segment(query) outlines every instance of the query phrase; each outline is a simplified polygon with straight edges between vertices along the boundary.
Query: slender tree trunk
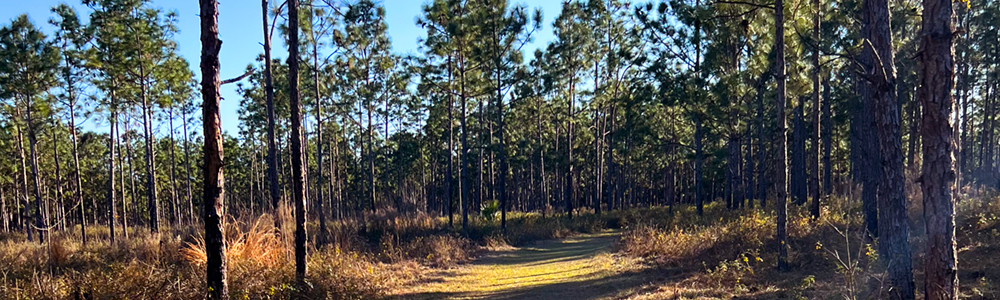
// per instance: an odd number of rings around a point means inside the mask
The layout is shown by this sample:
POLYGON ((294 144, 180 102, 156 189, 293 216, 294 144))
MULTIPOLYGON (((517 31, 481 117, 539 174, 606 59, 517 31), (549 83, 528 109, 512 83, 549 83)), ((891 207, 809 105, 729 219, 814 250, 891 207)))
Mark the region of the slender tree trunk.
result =
POLYGON ((806 147, 806 138, 807 132, 805 127, 803 107, 804 103, 800 102, 793 110, 793 117, 792 121, 793 125, 792 132, 791 153, 791 165, 790 186, 793 203, 800 206, 806 203, 808 194, 807 185, 807 181, 808 175, 806 171, 807 160, 806 147))
POLYGON ((280 198, 280 191, 278 181, 278 166, 279 154, 277 149, 275 131, 275 109, 274 105, 271 50, 268 21, 268 0, 261 0, 264 40, 263 44, 265 60, 265 68, 264 72, 265 82, 265 92, 267 116, 267 139, 268 155, 267 159, 269 188, 272 212, 275 216, 275 222, 279 229, 281 223, 277 214, 280 198))
POLYGON ((223 141, 219 108, 220 101, 219 54, 222 42, 218 37, 218 9, 216 0, 200 0, 201 38, 202 46, 200 67, 202 74, 201 92, 203 97, 203 129, 205 140, 203 148, 203 189, 205 237, 208 299, 230 299, 227 281, 227 266, 223 200, 225 195, 225 183, 223 157, 223 141))
MULTIPOLYGON (((504 116, 505 110, 503 101, 502 84, 500 70, 496 70, 497 97, 496 101, 497 109, 497 115, 499 147, 499 180, 498 195, 500 200, 501 212, 501 228, 506 232, 506 226, 508 206, 508 197, 506 185, 508 170, 508 165, 506 149, 504 116)), ((496 62, 497 68, 500 69, 500 57, 497 55, 496 62)), ((496 29, 494 33, 496 36, 496 29)))
POLYGON ((107 202, 108 216, 109 236, 111 245, 115 243, 115 206, 116 192, 114 187, 115 183, 115 157, 117 134, 117 119, 118 111, 116 100, 116 95, 114 89, 111 92, 111 117, 109 121, 110 125, 109 134, 109 166, 107 202))
POLYGON ((775 37, 776 69, 777 91, 776 104, 777 146, 775 150, 777 157, 776 187, 777 191, 776 205, 777 209, 777 231, 776 238, 779 246, 778 265, 779 270, 788 270, 787 257, 787 234, 786 230, 787 214, 788 172, 788 162, 786 156, 787 151, 786 144, 787 137, 786 127, 785 108, 787 104, 786 95, 786 73, 784 43, 784 9, 783 0, 775 0, 775 26, 776 30, 775 37))
POLYGON ((34 214, 35 220, 35 229, 38 233, 40 243, 44 241, 47 233, 47 227, 43 218, 43 207, 40 186, 40 178, 37 153, 36 149, 37 139, 32 113, 33 109, 31 103, 32 95, 24 95, 26 106, 26 127, 28 135, 29 145, 29 153, 32 175, 32 187, 35 203, 35 210, 34 214))
POLYGON ((175 152, 176 141, 174 135, 174 127, 173 123, 174 119, 173 110, 173 105, 168 110, 168 118, 170 146, 170 161, 171 197, 172 215, 171 220, 179 225, 180 221, 177 191, 176 166, 176 150, 175 152))
POLYGON ((79 207, 79 220, 81 227, 81 235, 82 245, 86 246, 87 241, 86 232, 86 213, 85 215, 86 205, 82 193, 82 180, 79 156, 75 117, 75 96, 73 93, 74 89, 70 88, 70 96, 69 108, 70 120, 69 129, 72 141, 72 153, 74 161, 74 173, 75 180, 74 191, 74 195, 79 207))
POLYGON ((764 104, 764 75, 757 85, 756 97, 757 99, 757 116, 756 114, 758 148, 757 149, 757 162, 758 170, 756 181, 758 197, 760 202, 760 207, 765 209, 766 205, 767 196, 765 167, 766 151, 764 135, 764 120, 763 118, 765 113, 764 104))
POLYGON ((829 76, 823 78, 823 96, 821 99, 822 107, 821 122, 822 131, 821 135, 823 156, 822 160, 823 168, 823 181, 822 185, 824 198, 832 194, 833 188, 832 184, 833 166, 831 161, 832 149, 832 136, 833 126, 830 103, 830 91, 829 76))
POLYGON ((923 32, 921 41, 920 100, 923 106, 922 124, 923 150, 923 166, 921 180, 927 235, 927 252, 925 260, 925 295, 927 300, 957 300, 959 296, 954 216, 955 204, 952 194, 955 177, 953 155, 955 146, 951 120, 951 116, 954 105, 952 90, 955 84, 954 50, 953 46, 955 33, 952 2, 947 0, 923 0, 924 12, 922 22, 923 32))
MULTIPOLYGON (((135 187, 134 155, 129 127, 130 119, 126 113, 119 125, 118 134, 119 137, 117 141, 118 147, 119 180, 119 186, 121 191, 122 209, 122 232, 125 240, 128 240, 128 220, 129 214, 127 199, 130 200, 135 208, 138 208, 136 197, 137 193, 135 187), (128 176, 130 183, 128 194, 126 199, 126 188, 125 181, 126 174, 125 169, 126 161, 128 165, 128 176), (124 128, 124 133, 119 132, 124 128), (123 149, 122 143, 125 144, 123 149)), ((141 218, 138 214, 138 209, 133 209, 133 220, 137 222, 142 223, 141 218)))
POLYGON ((703 193, 702 188, 703 142, 702 122, 700 114, 694 114, 694 123, 695 129, 694 137, 695 151, 694 184, 694 194, 697 214, 700 216, 703 215, 704 207, 704 200, 702 194, 703 193))
POLYGON ((575 72, 570 75, 569 92, 569 98, 567 120, 567 142, 566 146, 567 150, 567 162, 565 202, 567 212, 569 219, 573 219, 574 202, 576 198, 574 184, 574 158, 573 154, 574 144, 574 127, 575 85, 575 72))
MULTIPOLYGON (((316 42, 313 42, 313 63, 314 95, 316 103, 316 124, 317 170, 318 174, 316 186, 316 192, 317 198, 316 203, 320 232, 317 242, 317 247, 324 245, 327 241, 328 232, 326 226, 326 221, 325 212, 323 206, 324 197, 323 190, 324 175, 323 170, 323 132, 322 107, 319 89, 320 83, 319 79, 318 60, 318 47, 316 42)), ((315 41, 315 37, 312 39, 315 41)))
POLYGON ((454 97, 452 89, 452 79, 453 75, 452 68, 452 57, 450 54, 447 61, 448 81, 449 87, 447 92, 448 94, 447 100, 448 110, 448 150, 448 164, 446 172, 446 184, 448 219, 449 227, 453 227, 454 203, 454 180, 453 172, 454 168, 453 164, 454 158, 454 121, 453 117, 454 105, 453 103, 454 97))
POLYGON ((814 8, 813 17, 813 29, 812 36, 814 45, 812 61, 813 65, 812 79, 813 83, 812 104, 813 111, 812 146, 810 153, 809 164, 811 169, 809 176, 810 181, 809 190, 812 201, 809 209, 813 219, 818 219, 820 216, 820 172, 821 156, 820 152, 821 144, 821 113, 820 82, 820 41, 821 37, 820 32, 820 25, 821 11, 820 0, 813 0, 812 3, 814 8))
POLYGON ((462 217, 463 232, 468 232, 468 213, 469 191, 468 156, 469 152, 467 118, 468 120, 467 105, 467 97, 465 89, 466 81, 465 75, 466 71, 465 58, 460 54, 458 63, 459 63, 460 80, 461 124, 460 124, 462 132, 461 137, 461 153, 460 162, 461 166, 460 175, 460 186, 461 194, 459 199, 462 217))
POLYGON ((61 230, 65 230, 66 221, 65 214, 65 208, 63 188, 63 183, 61 171, 61 165, 58 151, 57 138, 55 133, 55 129, 58 128, 58 124, 53 118, 53 127, 50 131, 55 169, 55 175, 54 180, 56 200, 57 200, 59 222, 58 227, 61 230))
POLYGON ((194 210, 192 190, 192 176, 190 158, 190 152, 189 137, 187 127, 187 118, 186 109, 182 109, 181 111, 184 143, 184 156, 186 187, 186 193, 188 205, 188 220, 194 223, 194 210))
POLYGON ((152 106, 147 96, 147 80, 146 76, 148 76, 143 68, 142 64, 139 64, 139 69, 141 81, 140 86, 141 101, 143 120, 143 128, 145 139, 146 180, 146 190, 148 203, 147 208, 149 212, 149 226, 151 231, 155 233, 159 233, 159 212, 155 176, 154 143, 152 128, 152 106))
MULTIPOLYGON (((288 65, 288 77, 291 118, 291 138, 292 188, 292 198, 294 202, 296 227, 295 232, 295 252, 296 278, 300 283, 304 282, 307 269, 306 262, 306 231, 305 224, 306 218, 304 186, 304 171, 303 160, 304 160, 301 105, 299 97, 299 64, 298 60, 299 54, 299 39, 298 0, 288 0, 288 25, 289 29, 288 40, 288 50, 289 54, 288 65)), ((369 127, 369 151, 371 151, 371 127, 369 127)), ((370 156, 369 162, 373 161, 370 156)))

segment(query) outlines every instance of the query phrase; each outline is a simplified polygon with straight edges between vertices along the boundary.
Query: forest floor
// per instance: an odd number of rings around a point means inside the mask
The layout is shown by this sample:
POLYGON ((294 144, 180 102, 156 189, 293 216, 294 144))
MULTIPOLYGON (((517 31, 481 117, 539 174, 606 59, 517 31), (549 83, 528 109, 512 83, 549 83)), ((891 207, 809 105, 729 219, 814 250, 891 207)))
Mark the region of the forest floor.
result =
POLYGON ((618 299, 634 293, 655 279, 651 271, 643 271, 627 258, 613 255, 612 247, 620 238, 620 232, 607 231, 599 233, 578 235, 570 238, 539 241, 527 247, 512 247, 486 252, 475 261, 449 269, 430 269, 417 280, 394 291, 394 296, 400 299, 568 299, 579 300, 618 299))

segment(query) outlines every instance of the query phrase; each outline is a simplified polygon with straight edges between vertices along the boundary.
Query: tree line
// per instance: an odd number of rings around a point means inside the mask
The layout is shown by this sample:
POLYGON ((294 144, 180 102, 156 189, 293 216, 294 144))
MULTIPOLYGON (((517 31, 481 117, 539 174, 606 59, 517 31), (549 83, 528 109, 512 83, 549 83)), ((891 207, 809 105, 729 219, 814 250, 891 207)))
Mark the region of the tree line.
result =
MULTIPOLYGON (((143 0, 84 0, 86 19, 65 4, 52 8, 53 33, 44 33, 22 15, 0 29, 0 99, 4 99, 0 135, 6 153, 0 157, 0 189, 3 230, 41 241, 52 231, 80 230, 85 242, 89 225, 108 227, 107 239, 128 239, 130 227, 156 231, 195 223, 202 214, 208 246, 224 247, 220 228, 225 215, 252 216, 275 211, 285 202, 294 208, 297 272, 305 274, 306 239, 323 246, 329 220, 361 221, 398 215, 447 216, 449 223, 467 230, 470 218, 491 218, 496 210, 503 227, 510 211, 567 215, 653 206, 693 205, 697 214, 714 201, 734 210, 775 209, 778 243, 784 245, 788 203, 807 206, 817 220, 827 197, 848 195, 860 187, 867 231, 887 262, 894 299, 915 298, 907 215, 907 174, 921 185, 930 254, 926 296, 947 299, 957 297, 953 202, 964 188, 998 186, 996 119, 996 2, 941 1, 773 1, 676 0, 644 3, 613 0, 564 1, 552 24, 544 24, 541 10, 503 0, 436 0, 425 3, 415 22, 424 31, 416 55, 393 53, 383 4, 368 0, 261 1, 262 53, 239 78, 219 79, 218 4, 201 0, 202 49, 200 93, 188 62, 177 54, 177 16, 143 0), (240 94, 239 120, 219 120, 219 88, 230 83, 240 94), (289 54, 284 60, 271 55, 273 37, 283 37, 289 54), (527 51, 541 30, 552 30, 554 38, 533 52, 527 51), (239 132, 222 134, 220 122, 238 122, 239 132), (84 120, 96 120, 105 130, 83 131, 84 120), (306 235, 305 224, 316 219, 321 234, 306 235)), ((224 284, 224 257, 209 256, 209 266, 222 269, 208 281, 224 284)), ((779 246, 779 268, 787 269, 786 246, 779 246)))

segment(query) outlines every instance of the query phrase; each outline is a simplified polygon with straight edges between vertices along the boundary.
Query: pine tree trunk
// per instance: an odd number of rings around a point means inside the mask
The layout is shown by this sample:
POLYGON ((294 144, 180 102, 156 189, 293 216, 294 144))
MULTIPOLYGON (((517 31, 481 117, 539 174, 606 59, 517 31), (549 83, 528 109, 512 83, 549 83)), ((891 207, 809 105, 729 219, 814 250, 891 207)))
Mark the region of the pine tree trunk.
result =
POLYGON ((218 9, 216 0, 200 0, 201 37, 202 45, 200 69, 202 73, 201 91, 203 98, 203 130, 205 139, 203 161, 203 184, 204 218, 207 277, 207 299, 230 299, 227 281, 227 266, 223 200, 225 195, 224 185, 223 142, 219 109, 220 100, 219 55, 222 42, 218 37, 218 9))
POLYGON ((703 215, 704 206, 704 202, 702 194, 702 180, 703 148, 703 144, 702 140, 703 136, 702 123, 701 117, 697 112, 694 116, 694 124, 695 128, 694 137, 695 150, 694 187, 694 194, 697 214, 700 216, 703 215))
MULTIPOLYGON (((861 102, 856 104, 851 120, 852 142, 852 167, 855 173, 855 180, 862 185, 862 208, 865 218, 867 237, 872 240, 879 236, 879 218, 877 192, 882 178, 881 155, 876 131, 875 114, 876 105, 870 83, 863 79, 859 79, 856 83, 861 102)), ((867 51, 861 53, 860 61, 870 63, 871 58, 867 51)))
MULTIPOLYGON (((295 254, 296 278, 300 283, 304 283, 307 270, 306 259, 306 230, 305 225, 306 217, 304 181, 303 151, 302 108, 299 97, 299 33, 299 4, 298 0, 290 0, 287 2, 288 8, 288 24, 289 28, 288 41, 289 58, 287 63, 289 69, 288 74, 289 94, 291 117, 291 140, 292 190, 292 200, 294 201, 295 219, 296 226, 295 231, 295 254)), ((369 166, 373 168, 371 154, 371 126, 369 126, 369 166)))
POLYGON ((281 221, 278 217, 278 208, 281 197, 278 181, 279 165, 278 167, 279 153, 276 143, 275 124, 275 112, 273 90, 273 85, 271 53, 271 47, 268 22, 268 0, 262 0, 262 13, 264 42, 263 42, 265 65, 264 75, 265 79, 265 92, 267 116, 267 139, 268 155, 267 159, 269 188, 272 212, 275 216, 275 223, 279 229, 281 221))
POLYGON ((575 82, 575 74, 570 75, 568 112, 567 117, 567 142, 566 146, 567 150, 567 166, 565 192, 565 201, 566 209, 569 219, 573 219, 573 213, 575 197, 574 178, 574 159, 573 154, 574 130, 575 82))
POLYGON ((317 247, 324 245, 327 241, 328 231, 326 227, 326 218, 323 206, 324 197, 323 190, 323 183, 325 180, 323 172, 323 132, 322 107, 319 89, 320 83, 319 79, 318 50, 317 42, 313 42, 313 63, 314 95, 316 103, 316 124, 317 170, 318 174, 316 186, 316 192, 317 198, 316 203, 316 209, 318 216, 320 233, 317 239, 317 247))
POLYGON ((784 48, 784 9, 783 0, 775 0, 775 39, 776 67, 777 92, 776 103, 777 143, 775 151, 777 155, 777 166, 776 183, 777 195, 776 199, 777 215, 776 237, 779 248, 778 262, 778 270, 788 270, 787 257, 787 234, 786 229, 787 217, 788 169, 786 141, 787 139, 785 109, 787 104, 786 95, 786 72, 784 48))
POLYGON ((116 192, 114 187, 115 183, 115 155, 117 135, 117 115, 118 115, 115 91, 111 90, 111 116, 109 121, 110 125, 109 134, 109 167, 107 200, 109 235, 111 245, 115 243, 115 208, 116 192))
POLYGON ((813 85, 812 106, 813 110, 812 147, 810 153, 809 163, 810 167, 809 178, 810 182, 809 186, 809 190, 812 201, 810 207, 810 212, 813 219, 818 219, 820 216, 820 167, 821 127, 820 70, 820 19, 821 11, 820 0, 813 0, 812 3, 814 8, 813 19, 813 36, 814 50, 812 59, 813 67, 812 77, 813 85))
POLYGON ((181 110, 184 143, 184 158, 186 186, 186 194, 188 205, 188 220, 194 223, 194 210, 192 190, 192 176, 190 158, 190 152, 189 137, 187 127, 187 121, 186 108, 181 110))
POLYGON ((448 163, 446 173, 446 184, 448 219, 449 228, 454 225, 454 210, 455 206, 454 195, 454 178, 453 174, 454 166, 454 119, 453 117, 454 105, 453 101, 454 97, 452 90, 453 73, 452 66, 452 57, 450 54, 447 60, 448 84, 449 88, 447 92, 448 94, 447 100, 448 110, 448 143, 447 141, 448 163))
POLYGON ((175 149, 176 145, 176 141, 174 135, 174 128, 173 123, 174 119, 173 110, 173 105, 168 110, 170 149, 170 163, 171 197, 172 215, 171 220, 176 224, 180 224, 179 210, 177 193, 176 164, 176 153, 175 149))
POLYGON ((58 123, 53 119, 53 127, 50 131, 55 169, 55 175, 54 180, 56 201, 58 206, 58 227, 61 231, 65 230, 66 221, 65 214, 65 208, 62 177, 61 170, 61 165, 58 151, 57 138, 54 131, 58 127, 58 123))
POLYGON ((891 299, 914 299, 915 295, 912 270, 911 251, 908 241, 909 229, 906 206, 906 197, 904 187, 905 180, 901 139, 901 119, 896 92, 894 57, 890 26, 890 16, 888 0, 865 0, 864 10, 868 16, 867 23, 862 26, 868 27, 866 38, 871 42, 864 51, 874 55, 870 61, 866 61, 868 67, 866 74, 872 80, 871 91, 875 105, 875 117, 882 171, 877 196, 878 201, 879 257, 888 267, 887 273, 891 299))
POLYGON ((790 186, 793 203, 800 206, 807 202, 807 177, 806 166, 807 162, 806 155, 806 131, 803 113, 803 103, 801 102, 793 109, 793 124, 791 150, 791 167, 790 186))
POLYGON ((143 120, 143 130, 145 138, 146 181, 147 204, 147 208, 149 212, 149 226, 151 231, 155 233, 159 232, 159 211, 156 187, 155 175, 154 144, 154 140, 152 130, 152 107, 147 95, 147 82, 146 73, 141 64, 139 64, 139 69, 141 81, 140 86, 141 101, 143 120))
POLYGON ((86 213, 85 215, 86 205, 82 193, 82 180, 79 156, 77 132, 75 118, 75 95, 73 95, 74 89, 70 88, 70 96, 69 108, 70 120, 69 129, 72 140, 72 152, 74 163, 74 173, 75 180, 74 191, 74 195, 79 207, 79 220, 81 228, 81 237, 82 245, 86 246, 87 242, 86 231, 86 213))
POLYGON ((823 96, 821 100, 822 111, 821 120, 822 133, 821 133, 823 157, 822 160, 823 168, 823 196, 827 197, 831 195, 833 190, 832 182, 833 166, 831 161, 832 149, 832 138, 833 126, 830 103, 830 91, 829 76, 823 78, 823 96))
POLYGON ((32 114, 33 109, 31 103, 32 95, 24 95, 26 106, 26 118, 25 120, 29 143, 29 156, 32 174, 32 187, 35 205, 34 217, 35 219, 35 230, 37 230, 40 243, 44 241, 47 233, 47 226, 43 218, 43 207, 40 186, 40 177, 36 147, 37 143, 36 131, 32 114))
POLYGON ((955 179, 953 156, 954 139, 951 121, 951 116, 954 105, 952 93, 955 83, 954 79, 955 71, 953 46, 955 31, 953 20, 953 6, 950 0, 924 0, 923 29, 921 44, 921 66, 920 73, 921 85, 919 95, 923 108, 922 122, 923 152, 923 164, 921 180, 927 235, 927 253, 925 259, 925 295, 927 300, 957 300, 959 296, 955 232, 955 204, 951 189, 955 179))
POLYGON ((468 156, 469 152, 467 118, 468 120, 467 105, 467 97, 465 89, 466 82, 466 66, 463 54, 459 54, 460 90, 461 120, 461 135, 460 180, 460 186, 461 194, 459 199, 462 216, 462 224, 463 232, 468 232, 468 203, 470 199, 469 192, 468 156))

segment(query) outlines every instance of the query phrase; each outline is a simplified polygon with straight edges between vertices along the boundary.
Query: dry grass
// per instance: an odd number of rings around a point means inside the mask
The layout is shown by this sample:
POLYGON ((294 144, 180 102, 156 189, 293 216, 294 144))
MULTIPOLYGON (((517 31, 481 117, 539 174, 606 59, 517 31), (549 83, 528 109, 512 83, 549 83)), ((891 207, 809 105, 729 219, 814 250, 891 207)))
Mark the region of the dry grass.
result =
MULTIPOLYGON (((789 206, 789 258, 792 272, 779 272, 774 269, 777 249, 773 237, 775 228, 773 213, 753 212, 732 212, 714 204, 706 207, 706 216, 700 220, 690 220, 690 212, 681 212, 675 217, 653 218, 624 232, 618 247, 620 253, 645 259, 649 267, 673 269, 678 273, 668 281, 651 285, 643 292, 633 295, 631 299, 839 299, 876 299, 883 292, 878 282, 884 275, 877 266, 874 245, 866 243, 861 233, 863 222, 857 197, 852 200, 834 198, 823 206, 823 219, 811 221, 804 207, 789 206)), ((959 203, 957 217, 961 292, 969 299, 1000 299, 1000 260, 996 255, 1000 250, 1000 197, 988 193, 976 198, 968 198, 959 203)), ((920 286, 925 237, 921 214, 917 200, 911 199, 910 207, 915 276, 920 286)))
MULTIPOLYGON (((188 236, 184 242, 177 231, 165 229, 172 234, 151 234, 140 231, 126 241, 111 245, 104 241, 94 241, 84 247, 70 234, 55 234, 49 246, 21 241, 5 241, 0 247, 0 298, 45 299, 87 298, 92 299, 203 299, 205 253, 203 240, 196 236, 188 236)), ((296 283, 290 248, 276 232, 273 219, 265 215, 251 222, 230 221, 226 227, 229 280, 231 295, 234 299, 368 299, 384 297, 384 292, 399 281, 400 268, 379 263, 366 254, 350 251, 342 251, 336 246, 310 249, 308 283, 305 287, 296 283)))

